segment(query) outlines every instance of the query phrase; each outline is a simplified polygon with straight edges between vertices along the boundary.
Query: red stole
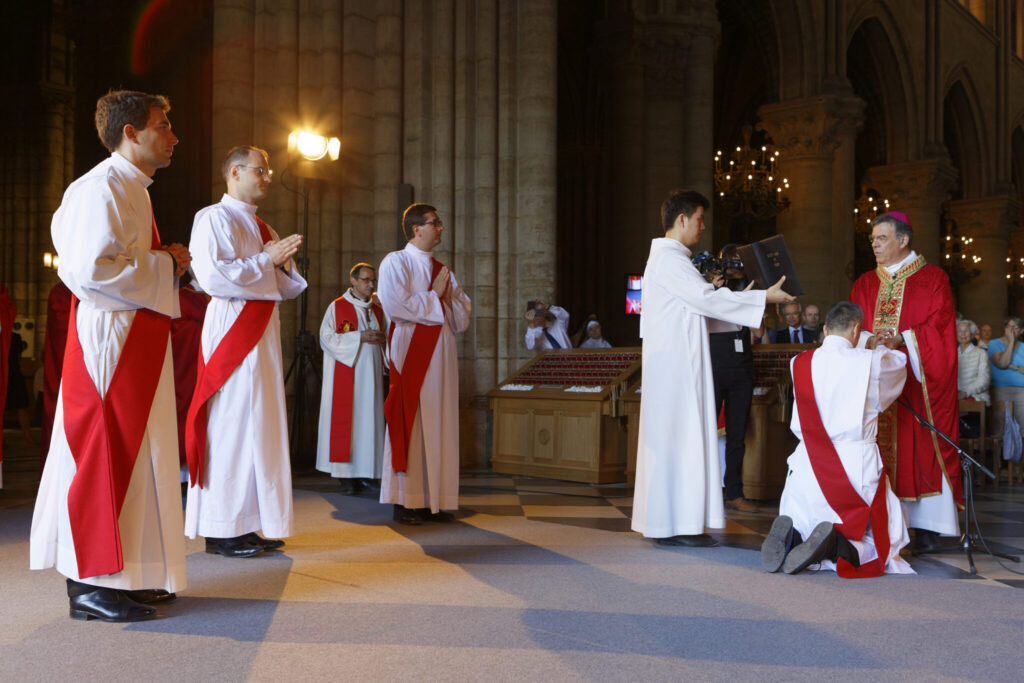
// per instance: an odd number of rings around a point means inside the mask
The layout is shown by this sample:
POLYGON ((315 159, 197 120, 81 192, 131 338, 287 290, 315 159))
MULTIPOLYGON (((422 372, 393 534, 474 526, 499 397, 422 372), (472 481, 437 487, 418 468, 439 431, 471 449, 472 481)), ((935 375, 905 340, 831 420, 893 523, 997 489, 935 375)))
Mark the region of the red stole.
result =
POLYGON ((856 568, 842 557, 837 560, 837 574, 844 578, 865 578, 883 575, 890 548, 886 494, 887 476, 883 468, 872 502, 869 506, 851 484, 838 454, 823 424, 815 398, 811 369, 811 363, 815 350, 810 350, 800 354, 794 359, 793 368, 795 401, 798 411, 803 440, 814 475, 826 500, 843 522, 834 527, 849 540, 860 541, 864 536, 870 520, 878 558, 856 568))
MULTIPOLYGON (((432 325, 416 324, 400 374, 394 363, 392 350, 389 345, 396 325, 392 322, 388 333, 390 386, 384 409, 392 451, 392 467, 395 472, 405 472, 407 468, 408 449, 419 404, 420 391, 443 325, 432 325)), ((443 267, 439 261, 432 258, 431 285, 443 267)))
POLYGON ((43 360, 44 366, 43 410, 40 447, 41 453, 40 468, 44 464, 48 453, 59 393, 65 349, 68 333, 68 322, 72 293, 62 282, 57 282, 49 293, 46 322, 43 360))
MULTIPOLYGON (((205 472, 203 466, 206 452, 207 436, 207 402, 222 386, 262 337, 275 307, 275 302, 267 300, 248 300, 238 317, 212 353, 209 363, 204 362, 201 346, 198 355, 198 369, 195 390, 187 413, 185 426, 186 458, 188 462, 191 485, 202 487, 205 472)), ((257 216, 256 221, 264 244, 272 240, 272 235, 266 223, 257 216)))
MULTIPOLYGON (((351 453, 352 409, 354 400, 354 367, 336 361, 334 366, 329 462, 351 462, 351 453)), ((339 297, 334 301, 335 311, 335 332, 344 333, 359 330, 359 312, 354 305, 343 297, 339 297)), ((370 306, 377 320, 379 330, 384 331, 383 309, 374 301, 370 306)))
MULTIPOLYGON (((17 310, 16 305, 5 286, 0 285, 0 355, 0 394, 0 417, 2 417, 5 407, 9 368, 9 354, 14 322, 17 310)), ((3 440, 2 429, 0 429, 0 462, 2 462, 2 444, 3 440)))
POLYGON ((197 360, 201 354, 201 333, 206 310, 210 297, 189 287, 181 287, 178 292, 181 313, 180 317, 172 320, 170 329, 174 374, 175 397, 179 447, 179 464, 184 467, 187 463, 185 447, 185 426, 188 412, 196 384, 198 369, 197 360))

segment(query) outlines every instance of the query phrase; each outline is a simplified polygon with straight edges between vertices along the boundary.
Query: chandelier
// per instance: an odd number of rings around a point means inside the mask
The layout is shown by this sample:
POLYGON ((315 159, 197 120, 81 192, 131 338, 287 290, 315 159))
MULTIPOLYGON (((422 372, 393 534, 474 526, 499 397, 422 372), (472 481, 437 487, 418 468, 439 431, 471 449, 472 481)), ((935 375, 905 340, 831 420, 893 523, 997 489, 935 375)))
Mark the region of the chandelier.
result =
POLYGON ((1009 282, 1009 286, 1015 286, 1019 287, 1024 286, 1024 257, 1014 258, 1012 247, 1006 259, 1007 265, 1007 271, 1006 278, 1009 282))
POLYGON ((743 126, 743 145, 736 148, 727 161, 722 151, 717 151, 714 160, 714 186, 720 202, 737 215, 748 214, 764 220, 771 219, 790 205, 789 199, 783 195, 783 191, 789 189, 788 178, 779 178, 776 167, 780 152, 770 145, 762 145, 759 150, 751 146, 752 126, 743 126))
POLYGON ((889 200, 881 197, 877 191, 871 188, 863 188, 860 196, 855 202, 853 212, 855 232, 859 235, 870 235, 873 220, 881 213, 888 213, 890 206, 889 200))
POLYGON ((949 214, 948 209, 944 212, 944 236, 942 242, 942 255, 941 264, 948 274, 951 286, 955 289, 980 274, 980 269, 976 267, 981 261, 981 257, 974 254, 973 239, 959 234, 956 222, 949 214))

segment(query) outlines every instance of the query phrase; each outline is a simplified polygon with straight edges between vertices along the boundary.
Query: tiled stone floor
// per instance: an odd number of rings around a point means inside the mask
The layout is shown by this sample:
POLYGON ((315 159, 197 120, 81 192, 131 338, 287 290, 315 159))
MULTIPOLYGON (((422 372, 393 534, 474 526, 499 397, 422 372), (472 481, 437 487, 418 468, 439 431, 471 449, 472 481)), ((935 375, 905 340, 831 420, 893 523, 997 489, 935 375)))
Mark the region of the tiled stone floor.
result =
MULTIPOLYGON (((465 472, 462 477, 460 492, 461 514, 470 513, 523 517, 531 521, 604 530, 613 533, 631 533, 632 488, 625 484, 591 485, 529 477, 503 475, 486 472, 465 472)), ((997 488, 990 485, 976 487, 975 504, 978 524, 983 539, 991 550, 1024 557, 1024 486, 1004 484, 997 488)), ((983 582, 994 582, 1013 587, 1024 587, 1024 564, 995 559, 980 549, 973 555, 979 573, 970 575, 968 559, 953 539, 947 539, 950 552, 906 558, 920 575, 983 582)), ((0 490, 0 509, 33 505, 38 475, 38 451, 26 445, 21 434, 7 429, 5 436, 4 488, 0 490)), ((710 531, 724 545, 757 551, 777 512, 777 502, 765 502, 759 513, 740 513, 729 510, 726 529, 710 531)), ((298 490, 335 491, 337 484, 324 474, 312 473, 295 475, 294 485, 298 490)))

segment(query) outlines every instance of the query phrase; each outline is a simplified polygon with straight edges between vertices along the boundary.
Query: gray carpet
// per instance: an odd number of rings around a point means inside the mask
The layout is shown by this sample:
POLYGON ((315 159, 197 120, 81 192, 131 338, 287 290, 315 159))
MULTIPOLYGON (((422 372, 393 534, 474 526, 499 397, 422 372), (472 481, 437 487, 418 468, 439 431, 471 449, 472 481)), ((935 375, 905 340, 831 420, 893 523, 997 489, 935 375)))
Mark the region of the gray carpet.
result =
MULTIPOLYGON (((845 582, 833 574, 769 575, 760 572, 757 546, 771 513, 736 518, 719 538, 729 545, 713 549, 661 549, 606 521, 629 510, 629 489, 478 475, 463 478, 464 507, 456 523, 403 527, 390 522, 390 509, 369 498, 338 495, 328 478, 299 478, 295 495, 297 530, 284 552, 238 561, 205 554, 201 541, 188 541, 189 588, 154 621, 120 625, 69 620, 62 579, 53 571, 29 572, 27 555, 31 508, 24 504, 0 509, 0 624, 0 679, 5 681, 270 680, 686 680, 755 679, 1020 680, 1024 657, 1024 594, 1007 581, 971 577, 944 560, 914 560, 922 575, 845 582)), ((1014 494, 1000 504, 1005 522, 1015 524, 1024 510, 1014 494)))

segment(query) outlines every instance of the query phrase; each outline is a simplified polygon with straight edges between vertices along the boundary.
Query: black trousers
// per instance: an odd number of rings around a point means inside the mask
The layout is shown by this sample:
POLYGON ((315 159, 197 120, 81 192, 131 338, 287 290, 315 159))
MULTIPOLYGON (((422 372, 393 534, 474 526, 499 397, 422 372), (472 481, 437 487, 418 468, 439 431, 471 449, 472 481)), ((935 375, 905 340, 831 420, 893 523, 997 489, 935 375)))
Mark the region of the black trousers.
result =
POLYGON ((725 456, 726 466, 724 474, 725 500, 731 500, 743 496, 742 465, 745 452, 745 433, 752 403, 753 383, 753 370, 752 357, 749 347, 749 333, 745 327, 740 337, 744 343, 744 353, 735 352, 735 340, 738 335, 717 333, 710 335, 711 355, 712 359, 716 417, 725 405, 726 445, 725 456))

